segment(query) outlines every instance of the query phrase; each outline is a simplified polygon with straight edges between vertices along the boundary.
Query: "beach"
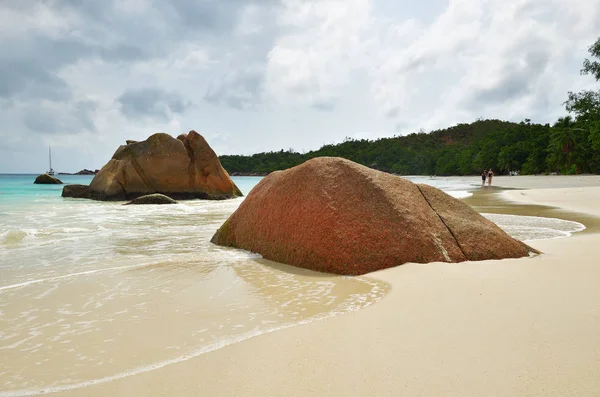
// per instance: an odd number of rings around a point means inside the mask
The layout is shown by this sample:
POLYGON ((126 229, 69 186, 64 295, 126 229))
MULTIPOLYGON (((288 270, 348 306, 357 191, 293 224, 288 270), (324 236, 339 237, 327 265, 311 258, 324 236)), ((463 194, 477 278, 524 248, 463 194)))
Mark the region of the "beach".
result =
MULTIPOLYGON (((369 274, 368 278, 389 284, 390 290, 381 301, 358 311, 265 334, 156 370, 104 383, 54 394, 58 396, 105 396, 109 395, 172 396, 559 396, 597 396, 600 388, 600 289, 597 285, 600 269, 596 246, 599 240, 597 232, 587 230, 567 238, 534 241, 529 244, 544 253, 538 257, 481 262, 409 264, 369 274)), ((494 177, 494 185, 516 190, 497 190, 494 195, 501 195, 505 206, 532 204, 535 212, 540 205, 560 207, 563 214, 590 220, 600 217, 600 176, 575 177, 531 176, 531 177, 494 177)))
POLYGON ((570 2, 525 0, 515 2, 459 0, 419 2, 384 0, 128 0, 122 1, 0 0, 0 71, 0 327, 0 397, 600 397, 600 0, 570 2))

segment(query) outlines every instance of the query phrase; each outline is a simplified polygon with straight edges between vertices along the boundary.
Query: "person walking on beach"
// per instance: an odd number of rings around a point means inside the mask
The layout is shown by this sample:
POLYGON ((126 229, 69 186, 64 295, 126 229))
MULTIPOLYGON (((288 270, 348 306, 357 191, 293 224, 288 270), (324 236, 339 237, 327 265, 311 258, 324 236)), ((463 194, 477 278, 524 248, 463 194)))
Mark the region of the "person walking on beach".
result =
POLYGON ((492 178, 494 174, 491 168, 490 168, 487 174, 488 180, 488 186, 491 186, 492 184, 492 178))
POLYGON ((481 175, 482 183, 482 187, 485 187, 486 177, 486 170, 484 170, 486 169, 482 170, 481 175))

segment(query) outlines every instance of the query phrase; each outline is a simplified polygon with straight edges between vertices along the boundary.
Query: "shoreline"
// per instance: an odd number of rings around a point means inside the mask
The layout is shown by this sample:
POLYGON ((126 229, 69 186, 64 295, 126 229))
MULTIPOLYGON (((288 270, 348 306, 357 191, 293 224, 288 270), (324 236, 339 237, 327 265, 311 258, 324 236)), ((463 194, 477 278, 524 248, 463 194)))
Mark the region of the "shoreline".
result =
POLYGON ((233 173, 229 173, 230 177, 239 176, 243 176, 260 177, 264 177, 268 175, 270 173, 261 173, 243 172, 231 172, 233 173))
MULTIPOLYGON (((596 287, 600 272, 594 249, 597 239, 595 232, 581 232, 565 239, 533 241, 529 244, 545 253, 536 257, 480 262, 409 264, 372 273, 368 277, 388 283, 392 289, 380 302, 362 310, 256 337, 161 369, 108 383, 52 394, 59 396, 104 396, 108 395, 183 396, 209 395, 222 396, 256 395, 265 396, 499 396, 596 396, 600 386, 600 321, 600 290, 596 287)), ((577 185, 569 188, 557 186, 552 175, 543 187, 526 190, 490 190, 493 194, 473 198, 479 200, 508 197, 520 203, 505 206, 520 211, 556 211, 591 218, 599 216, 600 176, 595 187, 577 185)), ((524 187, 502 183, 495 177, 498 186, 515 189, 524 187)))
MULTIPOLYGON (((595 213, 584 208, 579 208, 564 206, 561 207, 554 205, 550 202, 544 204, 543 197, 547 194, 542 190, 528 190, 496 188, 496 189, 482 192, 474 191, 472 196, 462 200, 470 205, 480 213, 501 214, 562 219, 569 221, 577 222, 585 225, 585 229, 575 234, 600 233, 600 212, 595 213)), ((580 188, 561 188, 561 190, 571 191, 576 194, 580 188)), ((598 195, 600 195, 600 188, 598 188, 598 195)))

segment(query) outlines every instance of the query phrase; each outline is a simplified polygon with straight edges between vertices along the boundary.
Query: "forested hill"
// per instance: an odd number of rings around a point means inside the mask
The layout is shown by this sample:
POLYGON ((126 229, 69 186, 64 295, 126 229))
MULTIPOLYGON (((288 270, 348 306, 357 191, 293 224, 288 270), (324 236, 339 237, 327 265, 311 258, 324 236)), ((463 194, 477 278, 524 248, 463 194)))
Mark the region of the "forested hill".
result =
POLYGON ((318 150, 301 154, 293 151, 281 151, 255 154, 251 156, 229 155, 219 156, 223 167, 231 173, 252 173, 263 174, 292 167, 312 158, 322 156, 339 156, 382 171, 405 175, 464 175, 479 174, 482 169, 492 168, 498 174, 519 170, 523 174, 558 172, 565 174, 578 173, 600 173, 600 151, 593 149, 591 139, 595 138, 593 129, 586 128, 569 117, 564 117, 553 126, 533 124, 528 120, 518 123, 495 120, 481 120, 427 133, 413 133, 409 135, 375 140, 356 140, 347 138, 343 143, 326 145, 318 150))

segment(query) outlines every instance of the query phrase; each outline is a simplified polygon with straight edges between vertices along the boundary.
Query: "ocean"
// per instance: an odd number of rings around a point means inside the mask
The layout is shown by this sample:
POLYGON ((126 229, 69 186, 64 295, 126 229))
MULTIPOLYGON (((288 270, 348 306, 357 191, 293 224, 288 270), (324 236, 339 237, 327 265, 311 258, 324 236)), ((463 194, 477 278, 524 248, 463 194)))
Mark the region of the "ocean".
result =
MULTIPOLYGON (((187 201, 167 206, 124 206, 120 203, 61 198, 62 185, 33 185, 35 175, 0 175, 0 396, 26 396, 76 388, 126 377, 176 363, 254 336, 360 309, 375 303, 385 296, 388 285, 370 278, 325 275, 270 262, 253 253, 213 245, 209 241, 215 231, 240 204, 244 198, 221 201, 187 201)), ((582 229, 583 225, 558 219, 484 214, 514 236, 523 240, 564 237, 582 229)), ((467 197, 478 187, 465 180, 450 181, 409 176, 412 181, 434 185, 459 198, 467 197)), ((235 182, 245 195, 258 183, 261 177, 233 177, 235 182)), ((61 176, 62 182, 88 184, 93 176, 61 176)))

